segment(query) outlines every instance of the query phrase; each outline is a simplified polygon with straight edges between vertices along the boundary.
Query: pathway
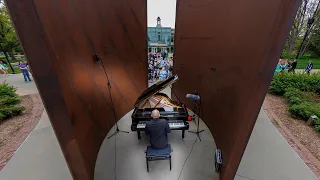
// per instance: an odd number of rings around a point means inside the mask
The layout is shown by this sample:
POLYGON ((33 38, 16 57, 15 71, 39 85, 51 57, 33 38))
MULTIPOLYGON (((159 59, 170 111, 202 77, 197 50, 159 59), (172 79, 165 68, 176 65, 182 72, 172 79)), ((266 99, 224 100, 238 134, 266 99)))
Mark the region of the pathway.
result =
MULTIPOLYGON (((0 179, 3 180, 72 180, 72 178, 65 161, 47 114, 45 110, 38 124, 22 145, 18 149, 14 155, 0 173, 0 179)), ((5 81, 12 85, 18 88, 17 92, 21 95, 31 94, 38 93, 37 89, 34 82, 25 83, 21 74, 11 75, 8 77, 0 77, 0 83, 5 81)))

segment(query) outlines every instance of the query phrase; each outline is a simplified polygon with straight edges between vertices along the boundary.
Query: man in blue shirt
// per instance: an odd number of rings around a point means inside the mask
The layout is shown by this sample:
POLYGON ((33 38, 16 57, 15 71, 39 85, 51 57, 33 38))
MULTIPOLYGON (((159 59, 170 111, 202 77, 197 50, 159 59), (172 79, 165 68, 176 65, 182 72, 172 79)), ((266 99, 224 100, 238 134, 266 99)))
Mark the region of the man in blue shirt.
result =
POLYGON ((165 64, 165 61, 162 57, 160 60, 161 67, 163 68, 165 64))
POLYGON ((152 148, 157 149, 162 149, 167 147, 168 143, 167 133, 170 133, 170 130, 169 125, 167 121, 163 119, 159 119, 160 115, 159 111, 157 110, 153 110, 151 115, 153 119, 146 124, 146 126, 145 131, 147 135, 150 135, 150 143, 152 148))

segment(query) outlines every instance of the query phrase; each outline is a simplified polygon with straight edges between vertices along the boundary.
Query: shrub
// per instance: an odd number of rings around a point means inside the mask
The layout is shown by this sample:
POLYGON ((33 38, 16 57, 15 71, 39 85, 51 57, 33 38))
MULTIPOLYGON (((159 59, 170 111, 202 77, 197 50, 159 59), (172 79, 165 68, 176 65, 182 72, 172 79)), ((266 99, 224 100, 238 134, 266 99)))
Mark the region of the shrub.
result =
POLYGON ((17 97, 4 96, 0 98, 0 107, 5 106, 19 104, 17 103, 21 102, 21 98, 17 96, 17 97))
POLYGON ((312 115, 316 115, 316 116, 320 117, 320 104, 313 102, 308 101, 304 101, 298 104, 294 104, 290 105, 289 110, 293 115, 298 116, 305 120, 308 120, 312 115))
POLYGON ((1 121, 2 120, 3 120, 7 117, 5 115, 0 112, 0 123, 1 121))
POLYGON ((12 86, 8 85, 8 83, 4 82, 5 83, 0 84, 0 97, 5 96, 13 97, 17 97, 18 95, 16 93, 16 89, 18 89, 12 86))
POLYGON ((285 94, 283 95, 289 99, 290 106, 289 104, 289 110, 294 117, 298 116, 306 120, 310 118, 310 116, 315 115, 319 117, 320 117, 320 99, 318 95, 314 93, 308 92, 303 92, 295 88, 287 88, 285 94))
MULTIPOLYGON (((320 90, 320 74, 307 75, 307 74, 280 73, 279 73, 274 76, 270 85, 270 91, 278 95, 282 95, 289 99, 289 111, 294 118, 299 117, 307 121, 313 114, 320 118, 320 96, 319 98, 320 90)), ((314 127, 316 131, 320 132, 320 120, 318 119, 314 122, 314 127)))
POLYGON ((1 84, 0 85, 0 121, 15 116, 22 114, 25 109, 25 107, 19 106, 13 106, 21 102, 21 98, 16 94, 16 88, 12 86, 8 85, 8 83, 3 83, 1 84))
POLYGON ((291 73, 287 73, 281 72, 283 73, 279 73, 275 74, 271 82, 269 90, 273 93, 279 95, 284 95, 286 91, 286 89, 291 88, 293 88, 297 89, 301 91, 309 92, 313 92, 319 94, 320 94, 320 73, 310 74, 312 75, 303 74, 295 73, 297 74, 291 73))
POLYGON ((8 106, 10 107, 6 107, 0 108, 0 114, 3 114, 4 116, 3 120, 4 119, 9 118, 15 116, 22 114, 22 113, 25 109, 25 107, 19 106, 8 106))
POLYGON ((315 120, 314 123, 314 127, 316 131, 320 132, 320 119, 319 118, 315 120))
POLYGON ((294 97, 296 97, 303 98, 304 94, 303 96, 303 92, 296 88, 293 88, 289 87, 291 88, 286 88, 285 91, 284 96, 290 99, 294 97))

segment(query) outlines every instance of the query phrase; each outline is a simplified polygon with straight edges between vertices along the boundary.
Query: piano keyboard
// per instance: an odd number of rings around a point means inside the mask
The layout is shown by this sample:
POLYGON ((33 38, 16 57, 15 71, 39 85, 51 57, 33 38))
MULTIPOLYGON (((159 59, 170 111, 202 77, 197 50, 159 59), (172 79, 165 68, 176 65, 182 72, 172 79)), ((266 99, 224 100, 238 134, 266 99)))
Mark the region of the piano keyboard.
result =
MULTIPOLYGON (((168 122, 170 129, 181 128, 185 127, 184 121, 182 120, 177 120, 173 121, 168 121, 168 122)), ((139 122, 137 125, 137 129, 144 129, 146 125, 146 121, 142 122, 139 122)))

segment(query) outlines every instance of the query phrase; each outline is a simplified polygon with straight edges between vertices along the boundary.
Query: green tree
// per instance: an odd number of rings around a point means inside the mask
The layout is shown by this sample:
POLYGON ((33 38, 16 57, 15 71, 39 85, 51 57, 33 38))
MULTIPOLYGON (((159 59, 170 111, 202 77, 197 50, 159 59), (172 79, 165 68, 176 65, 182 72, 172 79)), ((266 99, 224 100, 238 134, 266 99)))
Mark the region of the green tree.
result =
POLYGON ((303 0, 299 8, 292 27, 289 34, 284 51, 283 55, 287 58, 292 58, 292 55, 297 54, 299 49, 301 45, 301 47, 300 55, 302 55, 306 52, 310 50, 310 45, 311 47, 313 37, 312 36, 316 34, 317 24, 319 24, 319 18, 317 18, 317 13, 319 10, 317 11, 317 7, 319 3, 319 0, 303 0), (315 17, 314 22, 308 29, 308 22, 311 17, 315 17), (304 38, 305 36, 305 39, 302 45, 302 47, 301 44, 304 38))
POLYGON ((309 5, 308 0, 303 0, 299 8, 292 26, 287 39, 286 45, 286 49, 288 58, 290 58, 293 51, 295 51, 299 45, 299 39, 303 33, 307 11, 308 5, 309 5))
POLYGON ((315 1, 313 5, 315 7, 315 11, 314 9, 312 16, 310 16, 314 21, 309 30, 309 33, 303 45, 302 46, 302 50, 301 55, 302 55, 306 52, 314 56, 319 56, 320 52, 319 53, 319 48, 316 46, 319 46, 319 41, 317 41, 317 37, 319 36, 320 20, 320 12, 319 10, 320 0, 316 1, 315 1))
POLYGON ((8 62, 7 62, 10 66, 13 72, 15 72, 14 71, 10 64, 9 59, 8 53, 11 53, 13 57, 14 57, 12 53, 14 50, 16 48, 20 46, 20 44, 13 26, 10 20, 9 14, 7 8, 2 4, 1 3, 0 12, 0 49, 4 54, 8 62))
POLYGON ((9 14, 7 8, 4 6, 3 5, 0 9, 0 46, 1 50, 8 52, 12 52, 14 48, 18 47, 20 44, 13 26, 10 20, 9 14))
POLYGON ((316 56, 320 56, 320 21, 318 21, 318 22, 314 29, 313 33, 310 38, 310 44, 308 48, 308 51, 313 54, 312 55, 316 56))

